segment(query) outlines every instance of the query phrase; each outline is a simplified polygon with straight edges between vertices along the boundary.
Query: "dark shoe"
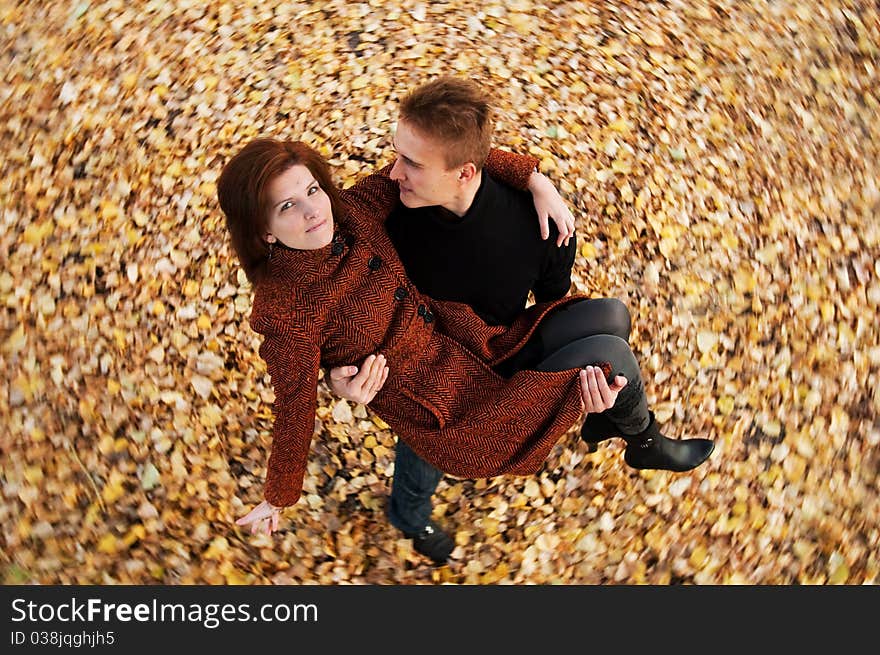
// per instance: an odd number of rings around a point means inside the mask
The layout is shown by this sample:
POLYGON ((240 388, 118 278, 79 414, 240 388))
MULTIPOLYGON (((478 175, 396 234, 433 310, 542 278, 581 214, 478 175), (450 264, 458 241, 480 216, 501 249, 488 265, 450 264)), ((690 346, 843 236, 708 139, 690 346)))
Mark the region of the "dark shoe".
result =
POLYGON ((660 432, 652 411, 648 428, 638 435, 623 437, 627 442, 624 458, 627 464, 636 469, 654 469, 681 472, 691 470, 706 460, 714 449, 714 442, 706 439, 695 439, 681 440, 669 439, 660 432))
POLYGON ((413 540, 413 545, 416 551, 439 564, 445 563, 455 546, 453 539, 433 520, 429 520, 428 524, 418 533, 411 533, 403 532, 406 537, 413 540))
POLYGON ((596 452, 600 441, 622 436, 619 429, 608 419, 604 412, 600 413, 589 413, 586 417, 581 427, 580 434, 581 438, 585 442, 590 453, 596 452))

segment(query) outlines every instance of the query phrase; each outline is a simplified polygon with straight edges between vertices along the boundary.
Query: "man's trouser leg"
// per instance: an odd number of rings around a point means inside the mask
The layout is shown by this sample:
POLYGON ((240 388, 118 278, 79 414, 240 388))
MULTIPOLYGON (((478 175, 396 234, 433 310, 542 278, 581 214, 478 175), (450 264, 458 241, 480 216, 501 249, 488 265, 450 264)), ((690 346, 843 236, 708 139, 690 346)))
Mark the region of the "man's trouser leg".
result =
POLYGON ((443 473, 421 458, 398 437, 395 454, 395 465, 388 514, 390 522, 396 527, 406 533, 413 533, 422 530, 429 520, 432 512, 432 499, 443 473))

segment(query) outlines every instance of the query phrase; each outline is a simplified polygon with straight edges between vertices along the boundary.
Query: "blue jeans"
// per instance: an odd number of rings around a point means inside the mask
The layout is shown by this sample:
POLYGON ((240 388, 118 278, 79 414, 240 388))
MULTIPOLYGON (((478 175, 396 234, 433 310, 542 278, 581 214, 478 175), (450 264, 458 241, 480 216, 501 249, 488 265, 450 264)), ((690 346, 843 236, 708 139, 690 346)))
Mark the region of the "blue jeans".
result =
POLYGON ((432 513, 432 504, 431 499, 442 477, 443 473, 421 458, 398 437, 395 456, 395 466, 388 512, 389 521, 397 528, 406 533, 418 532, 427 525, 432 513))

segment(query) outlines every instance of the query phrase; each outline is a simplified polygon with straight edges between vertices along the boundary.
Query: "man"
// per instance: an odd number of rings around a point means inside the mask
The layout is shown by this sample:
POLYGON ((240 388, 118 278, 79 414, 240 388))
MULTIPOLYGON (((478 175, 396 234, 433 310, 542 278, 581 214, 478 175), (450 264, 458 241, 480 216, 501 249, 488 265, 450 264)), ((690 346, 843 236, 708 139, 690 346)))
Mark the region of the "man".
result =
MULTIPOLYGON (((536 210, 529 194, 499 184, 482 170, 490 148, 493 126, 491 104, 477 83, 444 76, 416 89, 402 101, 394 145, 398 155, 390 175, 400 186, 400 202, 385 225, 412 282, 424 293, 437 299, 467 303, 488 324, 509 325, 525 309, 530 291, 537 303, 556 300, 568 294, 576 247, 573 217, 553 189, 555 201, 536 210), (549 225, 548 214, 557 225, 549 225)), ((398 438, 388 517, 392 524, 413 540, 415 549, 438 563, 445 562, 454 547, 454 541, 431 517, 431 499, 443 473, 424 461, 398 438)), ((361 367, 340 367, 330 371, 330 387, 336 394, 353 402, 369 403, 385 382, 389 371, 381 355, 368 357, 361 367)), ((590 367, 581 373, 581 390, 585 413, 591 418, 612 407, 627 381, 619 376, 611 385, 597 368, 590 367)), ((546 191, 550 181, 535 171, 529 181, 529 189, 546 191)), ((526 347, 515 360, 537 359, 526 347)), ((651 462, 650 468, 668 468, 663 458, 651 462)), ((596 438, 617 436, 612 427, 596 438)), ((629 315, 625 327, 628 337, 629 315)))

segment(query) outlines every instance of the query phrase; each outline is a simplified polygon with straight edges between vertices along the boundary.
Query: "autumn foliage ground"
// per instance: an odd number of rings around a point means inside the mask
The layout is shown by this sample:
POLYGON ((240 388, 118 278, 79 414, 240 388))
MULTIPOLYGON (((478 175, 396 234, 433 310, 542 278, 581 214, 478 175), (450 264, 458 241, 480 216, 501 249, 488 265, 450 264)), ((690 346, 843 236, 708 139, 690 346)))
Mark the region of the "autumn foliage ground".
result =
POLYGON ((0 2, 0 303, 1 536, 4 583, 253 583, 874 584, 880 569, 880 451, 880 181, 880 12, 869 1, 471 2, 157 2, 0 2), (441 72, 475 76, 499 97, 498 146, 536 154, 577 215, 579 247, 572 290, 624 299, 634 315, 633 348, 640 360, 650 400, 672 436, 709 436, 718 444, 708 463, 689 473, 639 472, 625 466, 618 440, 589 455, 573 431, 558 444, 539 476, 482 480, 443 479, 435 516, 456 532, 457 549, 449 566, 433 568, 384 519, 395 436, 368 410, 335 399, 323 384, 304 496, 273 537, 249 535, 233 523, 260 499, 270 439, 272 390, 247 320, 252 294, 228 246, 213 184, 226 157, 258 134, 303 139, 329 156, 341 186, 389 160, 397 102, 407 90, 441 72))

